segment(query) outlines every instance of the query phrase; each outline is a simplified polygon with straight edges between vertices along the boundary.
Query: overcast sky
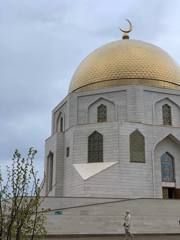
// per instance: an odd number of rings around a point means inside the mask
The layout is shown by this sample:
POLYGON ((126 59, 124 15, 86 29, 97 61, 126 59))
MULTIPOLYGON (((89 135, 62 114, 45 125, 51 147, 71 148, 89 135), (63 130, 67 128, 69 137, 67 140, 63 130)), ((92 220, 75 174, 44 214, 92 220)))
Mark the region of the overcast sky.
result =
POLYGON ((29 0, 0 0, 0 79, 1 83, 0 88, 0 165, 5 165, 15 149, 18 148, 21 152, 25 153, 30 146, 34 146, 38 151, 36 164, 42 176, 43 168, 44 140, 50 135, 51 117, 51 110, 66 96, 72 75, 81 60, 96 48, 106 43, 117 40, 121 38, 121 34, 117 27, 126 27, 127 24, 123 18, 128 18, 133 22, 134 29, 130 37, 158 45, 165 50, 180 64, 180 0, 122 0, 29 0))

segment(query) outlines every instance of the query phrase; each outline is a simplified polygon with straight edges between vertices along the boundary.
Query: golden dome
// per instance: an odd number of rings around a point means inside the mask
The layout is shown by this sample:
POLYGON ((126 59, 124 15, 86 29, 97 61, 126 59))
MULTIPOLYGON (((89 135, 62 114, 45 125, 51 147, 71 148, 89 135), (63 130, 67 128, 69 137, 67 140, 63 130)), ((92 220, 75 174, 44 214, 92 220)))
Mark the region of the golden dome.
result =
POLYGON ((74 74, 70 85, 69 92, 88 90, 92 90, 123 85, 146 85, 150 86, 174 89, 180 89, 180 68, 175 62, 165 51, 154 45, 140 41, 134 40, 120 40, 118 41, 112 42, 99 48, 86 57, 79 66, 74 74))

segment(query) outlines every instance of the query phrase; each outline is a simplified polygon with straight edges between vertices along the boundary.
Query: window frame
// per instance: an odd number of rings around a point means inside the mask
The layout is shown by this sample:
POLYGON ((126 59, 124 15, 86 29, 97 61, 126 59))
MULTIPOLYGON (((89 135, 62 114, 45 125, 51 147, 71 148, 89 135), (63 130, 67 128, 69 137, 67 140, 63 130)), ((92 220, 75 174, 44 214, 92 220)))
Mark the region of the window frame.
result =
POLYGON ((47 157, 47 186, 48 192, 52 191, 53 187, 53 179, 54 175, 53 177, 54 173, 53 171, 54 163, 54 156, 53 152, 50 151, 47 157))
POLYGON ((103 135, 96 131, 94 131, 90 136, 89 134, 88 141, 88 163, 103 162, 103 135))
POLYGON ((176 182, 175 179, 175 162, 174 157, 168 152, 166 152, 162 154, 160 158, 161 166, 161 181, 164 182, 176 182), (169 174, 169 180, 165 179, 165 171, 163 174, 163 167, 162 165, 166 166, 164 165, 168 162, 168 165, 171 165, 171 169, 172 173, 171 180, 170 179, 170 171, 169 174), (165 155, 169 157, 169 159, 165 158, 167 159, 164 158, 163 160, 163 158, 165 155), (165 160, 171 160, 171 163, 169 162, 165 160))
POLYGON ((170 126, 172 125, 172 109, 170 105, 166 103, 167 104, 162 105, 162 115, 163 125, 170 126))
POLYGON ((97 108, 97 122, 100 122, 98 123, 103 122, 107 122, 107 106, 103 104, 100 104, 97 108))
POLYGON ((129 137, 129 145, 130 153, 130 162, 139 163, 146 163, 145 154, 145 138, 143 134, 137 129, 131 133, 129 137), (137 144, 139 140, 139 145, 137 145, 137 144))

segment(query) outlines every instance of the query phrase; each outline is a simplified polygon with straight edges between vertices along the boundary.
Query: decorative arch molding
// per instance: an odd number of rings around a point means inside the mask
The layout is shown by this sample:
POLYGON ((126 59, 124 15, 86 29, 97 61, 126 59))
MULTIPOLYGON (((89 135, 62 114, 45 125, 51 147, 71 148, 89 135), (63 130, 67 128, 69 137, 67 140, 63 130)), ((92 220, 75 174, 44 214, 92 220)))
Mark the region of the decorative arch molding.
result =
MULTIPOLYGON (((171 121, 172 125, 176 126, 179 126, 180 124, 180 106, 174 101, 168 97, 164 97, 166 98, 162 98, 155 102, 153 106, 153 124, 158 125, 164 125, 163 118, 163 108, 162 110, 163 105, 168 105, 170 107, 171 115, 171 121)), ((170 125, 171 125, 171 124, 167 124, 170 125)))
POLYGON ((89 104, 88 109, 88 122, 91 123, 96 123, 98 118, 97 116, 98 112, 97 110, 100 105, 104 105, 106 108, 107 112, 107 116, 106 121, 108 122, 115 121, 117 117, 116 118, 115 103, 107 98, 101 97, 97 99, 89 104))
POLYGON ((61 132, 63 132, 65 129, 65 115, 64 113, 60 111, 60 112, 56 114, 54 121, 54 133, 61 132))
POLYGON ((178 137, 171 133, 166 133, 168 134, 165 134, 155 142, 152 148, 152 169, 153 187, 154 197, 157 198, 162 198, 163 192, 162 178, 161 165, 161 156, 165 153, 169 153, 174 159, 175 172, 177 188, 179 188, 180 184, 180 175, 178 169, 180 169, 180 140, 178 137))
POLYGON ((156 101, 154 104, 155 105, 160 102, 163 102, 164 101, 168 103, 168 102, 175 105, 180 109, 180 106, 174 101, 170 98, 169 97, 166 97, 162 98, 156 101))
POLYGON ((180 138, 178 139, 179 138, 171 133, 167 133, 162 136, 162 137, 155 141, 154 145, 153 143, 152 153, 154 153, 155 149, 159 143, 160 143, 166 139, 167 138, 171 139, 173 141, 180 146, 180 138))
POLYGON ((90 106, 94 106, 93 105, 101 102, 102 101, 109 102, 109 103, 114 105, 115 107, 115 105, 114 101, 111 100, 107 98, 103 97, 99 97, 99 98, 89 104, 88 109, 92 107, 90 106))

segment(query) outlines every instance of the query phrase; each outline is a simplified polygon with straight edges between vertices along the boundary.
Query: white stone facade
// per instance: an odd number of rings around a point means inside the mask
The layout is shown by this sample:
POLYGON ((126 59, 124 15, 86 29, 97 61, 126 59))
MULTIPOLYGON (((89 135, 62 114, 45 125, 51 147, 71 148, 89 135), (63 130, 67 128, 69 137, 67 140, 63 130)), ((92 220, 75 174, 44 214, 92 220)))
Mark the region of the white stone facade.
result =
MULTIPOLYGON (((147 239, 157 240, 158 238, 152 234, 156 234, 160 236, 164 234, 171 234, 169 237, 165 235, 163 239, 173 239, 171 236, 176 234, 180 237, 179 212, 179 200, 143 199, 114 199, 80 198, 63 198, 49 197, 44 200, 43 207, 54 209, 46 213, 47 221, 47 227, 48 235, 59 235, 59 239, 68 234, 75 239, 81 239, 83 234, 91 235, 94 234, 98 235, 103 234, 105 239, 107 239, 109 233, 113 235, 117 234, 120 240, 124 233, 123 222, 124 215, 127 209, 131 212, 132 217, 131 226, 131 232, 134 234, 148 234, 147 239), (61 209, 61 214, 59 215, 53 214, 57 209, 61 209)), ((135 236, 135 239, 139 239, 139 236, 135 236)), ((93 240, 95 237, 90 236, 93 240)), ((146 238, 141 237, 145 240, 146 238)))
POLYGON ((48 186, 46 186, 46 194, 50 196, 68 196, 101 197, 138 198, 162 198, 162 187, 160 158, 163 153, 168 152, 174 157, 175 173, 176 180, 174 187, 180 188, 180 91, 137 85, 129 85, 91 91, 70 93, 52 112, 52 135, 46 140, 45 153, 45 171, 47 174, 47 158, 50 151, 53 153, 53 183, 52 190, 48 192, 48 186), (88 136, 95 131, 97 131, 103 135, 103 162, 117 162, 117 163, 91 175, 91 177, 84 179, 76 169, 74 164, 92 164, 88 162, 88 136), (137 129, 142 133, 145 139, 145 163, 130 162, 130 156, 129 135, 137 129), (171 107, 172 115, 172 126, 167 126, 163 125, 162 114, 162 105, 167 104, 171 107), (107 106, 107 122, 97 123, 97 108, 101 103, 107 106), (60 117, 63 117, 62 129, 58 126, 60 117), (67 158, 67 148, 69 148, 69 155, 67 158))

